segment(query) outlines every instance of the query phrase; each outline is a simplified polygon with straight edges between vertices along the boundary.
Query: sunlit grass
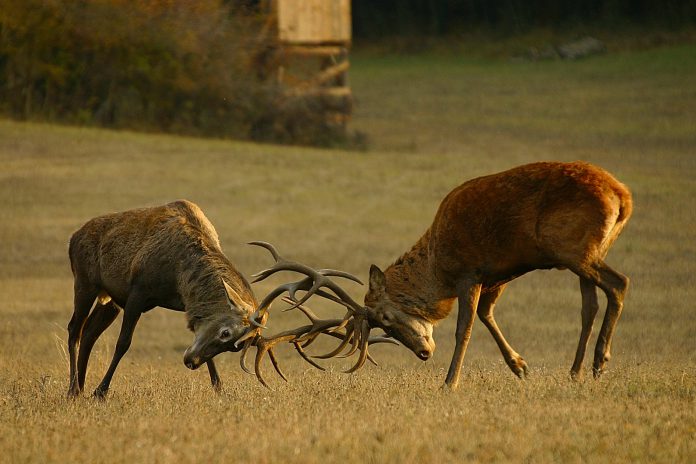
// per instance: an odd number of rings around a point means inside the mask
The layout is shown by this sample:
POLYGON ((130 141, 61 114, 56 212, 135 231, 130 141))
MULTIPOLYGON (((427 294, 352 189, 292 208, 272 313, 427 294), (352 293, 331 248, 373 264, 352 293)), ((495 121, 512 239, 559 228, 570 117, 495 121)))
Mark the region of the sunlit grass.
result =
MULTIPOLYGON (((693 312, 696 252, 696 140, 693 132, 696 64, 686 48, 609 56, 578 63, 521 63, 455 60, 450 56, 384 60, 356 57, 351 75, 358 101, 354 125, 371 136, 374 150, 364 153, 283 147, 0 121, 0 461, 15 462, 349 462, 692 462, 696 457, 696 323, 693 312), (632 279, 625 310, 618 326, 608 373, 599 381, 570 382, 568 375, 580 328, 578 279, 567 271, 539 271, 512 282, 497 306, 497 320, 512 345, 530 364, 532 376, 522 383, 509 372, 486 328, 476 322, 458 392, 440 390, 454 343, 454 317, 436 327, 437 352, 426 364, 401 347, 379 346, 371 350, 381 367, 369 366, 351 376, 342 373, 351 360, 324 362, 329 372, 318 372, 299 359, 290 347, 280 348, 279 358, 291 381, 286 385, 265 365, 271 392, 240 370, 235 353, 217 357, 225 388, 219 397, 211 391, 205 369, 192 372, 183 366, 182 355, 191 338, 181 314, 156 309, 141 318, 131 349, 118 368, 106 403, 86 397, 67 402, 66 324, 72 312, 72 285, 66 245, 71 232, 95 214, 186 198, 197 202, 216 226, 227 254, 246 276, 270 264, 267 252, 244 245, 251 240, 269 240, 288 256, 315 266, 343 268, 365 279, 371 262, 384 267, 406 250, 428 226, 442 197, 453 187, 471 177, 542 159, 585 159, 606 167, 633 189, 635 213, 607 260, 632 279)), ((95 387, 111 360, 119 321, 96 344, 87 379, 88 393, 95 387)), ((299 315, 273 313, 271 332, 299 323, 299 315)), ((314 304, 324 316, 342 312, 318 301, 314 304)), ((359 300, 365 289, 351 284, 347 289, 359 300)), ((269 290, 269 284, 255 286, 258 296, 269 290)))

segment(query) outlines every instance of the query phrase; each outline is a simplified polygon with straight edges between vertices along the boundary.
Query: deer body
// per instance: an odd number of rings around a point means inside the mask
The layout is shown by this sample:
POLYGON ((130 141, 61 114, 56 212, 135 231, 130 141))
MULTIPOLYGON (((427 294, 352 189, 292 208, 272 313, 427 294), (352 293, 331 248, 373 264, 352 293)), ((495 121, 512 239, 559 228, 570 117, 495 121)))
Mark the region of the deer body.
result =
POLYGON ((579 276, 582 298, 582 330, 574 364, 571 370, 572 377, 579 377, 587 343, 598 307, 596 286, 607 294, 608 306, 595 351, 594 372, 598 377, 609 358, 611 338, 622 308, 628 279, 605 264, 603 260, 631 214, 632 202, 629 190, 604 170, 586 163, 545 162, 521 166, 504 172, 471 180, 454 189, 443 200, 431 226, 413 248, 383 272, 373 265, 370 274, 370 289, 365 299, 372 325, 381 327, 403 343, 422 359, 428 359, 435 347, 431 327, 449 314, 455 299, 459 302, 455 350, 446 381, 447 385, 455 389, 476 313, 491 332, 510 368, 520 377, 527 372, 527 366, 522 357, 509 346, 493 318, 494 304, 509 281, 534 269, 567 268, 579 276))
POLYGON ((193 369, 207 362, 213 386, 219 389, 220 381, 212 357, 223 351, 235 351, 234 342, 249 329, 248 316, 255 308, 257 303, 249 284, 222 252, 215 229, 196 204, 183 200, 156 207, 139 209, 97 217, 89 221, 70 238, 69 254, 74 278, 74 312, 68 326, 68 348, 70 360, 70 379, 69 396, 75 396, 83 390, 89 356, 95 341, 114 320, 122 308, 124 312, 123 322, 111 365, 95 393, 99 398, 105 395, 116 367, 130 345, 133 332, 141 314, 157 306, 186 312, 189 327, 195 334, 194 344, 185 353, 185 364, 193 369))

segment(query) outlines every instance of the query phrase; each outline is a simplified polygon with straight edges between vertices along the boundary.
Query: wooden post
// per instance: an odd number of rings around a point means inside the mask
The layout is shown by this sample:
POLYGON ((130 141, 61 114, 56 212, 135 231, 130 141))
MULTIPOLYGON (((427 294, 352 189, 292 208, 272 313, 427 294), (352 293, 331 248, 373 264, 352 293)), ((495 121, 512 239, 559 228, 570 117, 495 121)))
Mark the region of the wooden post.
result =
POLYGON ((279 53, 276 76, 286 89, 286 97, 316 99, 320 102, 320 107, 325 109, 328 122, 339 125, 345 129, 352 111, 352 96, 348 82, 347 72, 350 66, 347 53, 351 43, 351 17, 350 0, 271 0, 269 24, 276 24, 279 53))

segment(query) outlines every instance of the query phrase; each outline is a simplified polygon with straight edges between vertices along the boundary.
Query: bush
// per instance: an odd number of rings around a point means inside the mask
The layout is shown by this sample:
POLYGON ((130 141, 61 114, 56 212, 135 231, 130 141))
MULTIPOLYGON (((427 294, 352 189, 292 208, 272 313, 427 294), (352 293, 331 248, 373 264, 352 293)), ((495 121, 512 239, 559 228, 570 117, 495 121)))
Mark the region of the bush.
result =
POLYGON ((0 0, 0 113, 16 118, 44 120, 142 130, 161 130, 180 133, 307 143, 325 143, 311 133, 324 133, 315 127, 316 114, 310 113, 302 134, 273 133, 278 124, 266 125, 264 121, 281 118, 285 110, 277 107, 283 100, 276 97, 282 92, 271 83, 260 78, 252 69, 257 51, 268 46, 259 42, 260 19, 258 15, 244 13, 218 0, 28 0, 0 0))

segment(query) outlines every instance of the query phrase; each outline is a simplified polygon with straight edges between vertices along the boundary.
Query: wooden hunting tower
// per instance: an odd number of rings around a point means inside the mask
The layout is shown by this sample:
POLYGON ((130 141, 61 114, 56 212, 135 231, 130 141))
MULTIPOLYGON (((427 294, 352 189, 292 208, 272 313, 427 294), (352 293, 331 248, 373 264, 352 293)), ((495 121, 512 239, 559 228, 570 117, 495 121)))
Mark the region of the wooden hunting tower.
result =
POLYGON ((275 77, 284 87, 288 98, 310 99, 319 104, 331 122, 345 127, 352 109, 352 96, 347 80, 347 72, 349 68, 348 52, 351 42, 351 9, 350 0, 267 0, 265 9, 269 14, 264 33, 275 45, 274 58, 268 62, 275 77))

